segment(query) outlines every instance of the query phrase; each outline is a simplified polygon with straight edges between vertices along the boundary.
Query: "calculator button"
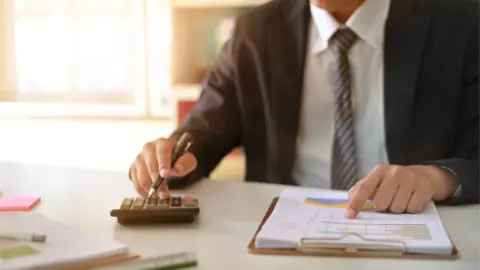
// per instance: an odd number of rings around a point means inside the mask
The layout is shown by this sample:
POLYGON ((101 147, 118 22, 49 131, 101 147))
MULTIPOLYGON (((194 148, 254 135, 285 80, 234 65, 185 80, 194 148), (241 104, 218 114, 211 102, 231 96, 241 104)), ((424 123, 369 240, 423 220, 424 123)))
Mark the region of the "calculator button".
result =
POLYGON ((196 200, 194 196, 185 196, 184 198, 184 202, 191 202, 196 200))
POLYGON ((132 209, 140 209, 142 208, 145 201, 143 198, 137 198, 133 203, 132 209))
POLYGON ((198 207, 198 203, 197 200, 193 200, 191 201, 185 201, 184 203, 184 207, 189 208, 194 208, 198 207))
POLYGON ((181 207, 182 205, 182 198, 180 197, 172 197, 170 203, 170 207, 181 207))
POLYGON ((158 198, 152 198, 150 199, 146 202, 146 203, 144 207, 146 209, 153 209, 157 208, 158 200, 158 198))
POLYGON ((161 208, 168 207, 169 205, 169 200, 163 199, 161 200, 159 200, 158 203, 157 208, 161 208))
POLYGON ((130 209, 131 205, 133 201, 133 199, 129 198, 125 198, 122 203, 120 209, 130 209))

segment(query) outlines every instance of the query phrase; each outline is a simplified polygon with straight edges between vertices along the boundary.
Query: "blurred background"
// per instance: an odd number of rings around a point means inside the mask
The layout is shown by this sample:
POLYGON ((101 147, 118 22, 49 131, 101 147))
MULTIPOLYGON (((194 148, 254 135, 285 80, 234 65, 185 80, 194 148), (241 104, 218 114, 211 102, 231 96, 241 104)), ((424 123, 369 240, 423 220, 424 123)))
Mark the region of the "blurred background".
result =
MULTIPOLYGON (((237 15, 267 0, 0 0, 0 160, 92 169, 123 171, 127 173, 129 165, 146 141, 162 136, 168 136, 195 103, 200 91, 199 83, 210 68, 221 46, 228 39, 237 15)), ((243 180, 244 160, 242 155, 234 151, 221 164, 212 175, 213 179, 243 180)))

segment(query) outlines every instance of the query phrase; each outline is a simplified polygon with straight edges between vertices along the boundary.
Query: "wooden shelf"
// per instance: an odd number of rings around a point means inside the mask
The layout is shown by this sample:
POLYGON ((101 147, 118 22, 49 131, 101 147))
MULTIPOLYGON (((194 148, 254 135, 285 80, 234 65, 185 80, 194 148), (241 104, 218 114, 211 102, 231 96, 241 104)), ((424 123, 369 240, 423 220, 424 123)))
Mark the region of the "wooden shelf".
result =
POLYGON ((175 8, 183 7, 184 8, 205 8, 226 7, 243 7, 254 6, 258 5, 263 4, 270 0, 171 0, 172 6, 175 8))
POLYGON ((240 14, 252 9, 261 4, 266 3, 271 0, 170 0, 172 7, 171 17, 172 21, 171 68, 171 72, 174 96, 181 98, 191 99, 191 97, 198 97, 201 89, 199 84, 212 67, 224 43, 228 38, 229 33, 234 26, 235 18, 240 14))

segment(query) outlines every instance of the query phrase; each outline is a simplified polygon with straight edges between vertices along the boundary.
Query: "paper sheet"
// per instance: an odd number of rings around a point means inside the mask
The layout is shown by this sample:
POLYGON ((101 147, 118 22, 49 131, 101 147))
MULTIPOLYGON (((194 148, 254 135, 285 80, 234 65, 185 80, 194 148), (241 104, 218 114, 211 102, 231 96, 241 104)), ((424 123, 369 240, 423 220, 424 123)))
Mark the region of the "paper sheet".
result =
POLYGON ((117 255, 128 253, 128 247, 122 244, 92 236, 82 232, 73 229, 63 224, 51 220, 39 214, 0 213, 0 232, 23 233, 34 233, 47 235, 47 239, 45 243, 34 243, 26 241, 4 240, 0 240, 0 253, 8 254, 0 257, 0 269, 36 269, 33 267, 51 267, 71 263, 75 263, 117 255))
POLYGON ((369 240, 384 241, 399 241, 405 246, 407 252, 430 254, 450 254, 453 247, 444 229, 437 211, 433 203, 429 204, 422 214, 395 214, 377 213, 367 204, 365 209, 357 219, 352 220, 345 218, 345 212, 347 193, 343 192, 304 189, 300 188, 287 188, 282 192, 275 208, 271 215, 256 237, 256 248, 298 248, 302 237, 322 239, 318 242, 337 242, 358 243, 363 241, 359 236, 369 240), (343 236, 348 236, 343 239, 337 240, 343 236))

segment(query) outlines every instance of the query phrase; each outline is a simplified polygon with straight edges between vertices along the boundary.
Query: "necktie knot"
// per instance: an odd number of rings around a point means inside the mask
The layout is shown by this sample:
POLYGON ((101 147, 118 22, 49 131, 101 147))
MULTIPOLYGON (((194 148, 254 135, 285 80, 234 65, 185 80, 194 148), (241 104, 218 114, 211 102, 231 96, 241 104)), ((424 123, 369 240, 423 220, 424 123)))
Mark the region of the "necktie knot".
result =
POLYGON ((355 42, 357 38, 357 36, 351 29, 347 28, 343 28, 336 31, 332 37, 331 37, 329 42, 335 51, 338 51, 344 53, 348 52, 349 50, 355 42))

